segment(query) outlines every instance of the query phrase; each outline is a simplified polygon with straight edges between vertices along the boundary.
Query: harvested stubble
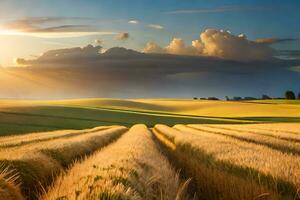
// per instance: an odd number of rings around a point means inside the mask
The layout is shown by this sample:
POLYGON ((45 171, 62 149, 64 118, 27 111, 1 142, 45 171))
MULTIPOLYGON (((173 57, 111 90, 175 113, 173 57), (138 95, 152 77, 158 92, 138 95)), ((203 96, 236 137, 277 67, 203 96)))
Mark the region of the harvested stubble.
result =
POLYGON ((97 199, 159 199, 166 200, 185 199, 183 192, 185 186, 179 184, 179 178, 168 162, 158 149, 152 138, 152 135, 145 125, 135 125, 116 142, 96 153, 82 162, 78 162, 66 173, 60 176, 51 188, 41 199, 46 200, 66 199, 70 200, 97 199))
POLYGON ((219 126, 196 125, 195 125, 188 125, 188 126, 196 129, 202 132, 204 132, 213 133, 230 137, 241 140, 242 141, 251 142, 251 143, 263 145, 273 149, 281 151, 287 153, 291 153, 296 155, 300 155, 300 143, 286 140, 275 137, 257 132, 246 131, 236 130, 231 128, 219 126))
POLYGON ((194 178, 195 190, 200 198, 205 199, 261 199, 263 197, 269 199, 288 199, 296 195, 296 186, 299 180, 299 156, 284 153, 259 145, 253 144, 211 133, 203 132, 181 125, 175 125, 176 129, 161 125, 156 125, 154 131, 155 134, 162 143, 170 147, 170 153, 177 164, 190 176, 194 178))
POLYGON ((56 174, 69 165, 76 159, 89 154, 108 144, 120 136, 128 129, 120 126, 104 130, 97 131, 65 138, 60 138, 42 142, 32 143, 11 148, 0 149, 0 162, 17 172, 20 175, 21 189, 24 196, 30 199, 35 199, 42 188, 51 183, 56 174))

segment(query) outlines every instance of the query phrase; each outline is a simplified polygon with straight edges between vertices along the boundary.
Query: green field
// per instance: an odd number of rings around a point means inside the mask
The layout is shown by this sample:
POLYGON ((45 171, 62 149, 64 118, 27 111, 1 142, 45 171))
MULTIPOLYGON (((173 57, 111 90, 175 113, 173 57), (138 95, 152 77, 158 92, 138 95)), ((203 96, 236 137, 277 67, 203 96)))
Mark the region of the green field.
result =
POLYGON ((300 122, 300 105, 299 101, 288 102, 280 100, 276 101, 233 102, 217 101, 169 100, 171 99, 142 100, 93 99, 81 99, 77 100, 45 101, 28 101, 6 100, 0 101, 0 135, 20 134, 31 132, 66 129, 82 129, 105 125, 119 125, 132 126, 133 124, 142 123, 152 128, 156 124, 161 123, 169 125, 182 124, 198 124, 205 123, 209 124, 242 123, 275 122, 300 122))

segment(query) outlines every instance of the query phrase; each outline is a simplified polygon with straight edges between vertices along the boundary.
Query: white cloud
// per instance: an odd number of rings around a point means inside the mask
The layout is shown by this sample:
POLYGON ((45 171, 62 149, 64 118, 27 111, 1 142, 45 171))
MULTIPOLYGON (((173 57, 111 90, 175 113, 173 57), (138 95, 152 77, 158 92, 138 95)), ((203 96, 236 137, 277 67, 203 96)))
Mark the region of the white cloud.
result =
POLYGON ((160 30, 164 29, 164 27, 160 25, 156 24, 149 24, 148 26, 151 28, 160 30))
POLYGON ((0 35, 20 36, 27 36, 41 38, 67 38, 78 37, 96 35, 115 35, 118 33, 114 32, 47 32, 24 32, 12 31, 0 30, 0 35))
POLYGON ((271 48, 265 44, 260 44, 253 41, 247 40, 247 37, 243 34, 236 36, 232 34, 228 31, 208 29, 201 33, 199 39, 192 41, 190 45, 186 45, 182 38, 175 38, 171 41, 169 45, 165 47, 161 47, 153 42, 146 44, 148 45, 144 48, 144 52, 149 53, 162 53, 182 55, 205 56, 213 56, 231 60, 247 61, 254 60, 265 60, 271 58, 273 52, 271 48))
POLYGON ((87 18, 62 17, 35 17, 31 18, 27 18, 0 23, 0 35, 25 36, 37 37, 42 38, 60 38, 77 37, 93 35, 116 35, 116 32, 99 30, 95 27, 87 24, 82 24, 72 25, 61 22, 69 21, 71 20, 77 22, 83 22, 81 21, 87 18))
POLYGON ((139 24, 139 21, 137 20, 131 20, 127 22, 130 24, 139 24))

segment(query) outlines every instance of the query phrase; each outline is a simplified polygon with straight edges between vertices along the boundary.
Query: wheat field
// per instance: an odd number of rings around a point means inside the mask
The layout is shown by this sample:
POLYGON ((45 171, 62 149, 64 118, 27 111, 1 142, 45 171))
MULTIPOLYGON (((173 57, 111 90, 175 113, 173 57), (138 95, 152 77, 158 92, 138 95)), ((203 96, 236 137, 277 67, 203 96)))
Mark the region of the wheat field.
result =
POLYGON ((170 126, 159 124, 152 128, 141 124, 133 126, 129 129, 123 126, 103 126, 82 130, 66 130, 0 137, 0 199, 11 200, 37 199, 42 200, 118 199, 162 199, 166 200, 195 199, 208 199, 216 200, 220 199, 239 200, 268 199, 272 200, 287 199, 300 199, 300 148, 299 144, 300 124, 294 123, 273 123, 269 124, 191 124, 170 126))
MULTIPOLYGON (((75 134, 69 137, 51 137, 51 139, 43 141, 36 140, 36 134, 29 134, 24 143, 19 143, 19 145, 9 147, 5 146, 0 148, 0 164, 17 173, 18 179, 22 184, 22 193, 31 198, 35 198, 39 190, 40 190, 51 181, 55 175, 65 168, 75 160, 83 156, 90 154, 111 142, 117 138, 126 131, 126 127, 121 127, 101 128, 101 127, 81 132, 83 134, 75 134), (34 142, 28 143, 32 135, 34 142)), ((9 142, 9 136, 4 139, 9 142)), ((16 139, 17 136, 10 136, 16 139)), ((58 133, 55 131, 54 135, 58 133)))
POLYGON ((156 146, 148 129, 143 125, 135 125, 115 143, 100 151, 84 161, 74 164, 68 173, 61 175, 51 188, 49 192, 44 195, 41 199, 46 200, 52 200, 59 199, 63 197, 67 199, 171 199, 184 199, 184 185, 180 184, 178 175, 159 151, 156 146))
MULTIPOLYGON (((295 151, 285 151, 285 148, 298 148, 297 142, 288 142, 279 138, 265 138, 257 133, 258 137, 232 131, 232 132, 227 129, 220 129, 221 125, 216 125, 217 129, 206 125, 177 125, 173 128, 163 125, 156 125, 154 131, 157 136, 163 145, 167 146, 173 157, 186 170, 189 175, 194 177, 196 186, 195 191, 206 199, 255 199, 259 197, 263 194, 269 199, 288 199, 299 198, 300 168, 300 155, 295 151), (282 148, 272 148, 272 142, 274 142, 274 146, 281 145, 282 148), (262 142, 258 142, 261 138, 262 142)), ((224 125, 226 128, 231 127, 228 125, 224 125)))

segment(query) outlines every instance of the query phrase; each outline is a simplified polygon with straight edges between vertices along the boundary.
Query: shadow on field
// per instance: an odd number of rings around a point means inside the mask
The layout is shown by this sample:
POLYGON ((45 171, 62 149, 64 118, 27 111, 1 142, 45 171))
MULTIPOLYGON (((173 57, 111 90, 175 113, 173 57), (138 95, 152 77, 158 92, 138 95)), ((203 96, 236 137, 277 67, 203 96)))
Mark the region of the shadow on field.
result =
POLYGON ((118 125, 131 126, 135 124, 144 124, 151 128, 156 124, 165 124, 171 126, 178 124, 237 124, 254 123, 287 122, 300 122, 300 117, 223 117, 188 115, 171 113, 146 111, 126 110, 105 108, 79 107, 51 106, 31 106, 27 107, 19 107, 7 108, 0 110, 0 122, 1 126, 0 135, 23 134, 23 133, 55 130, 62 129, 83 129, 106 125, 118 125))
POLYGON ((191 182, 188 189, 191 194, 195 194, 198 198, 210 200, 227 199, 238 200, 242 199, 246 200, 261 199, 285 199, 282 195, 289 198, 295 196, 297 193, 297 188, 292 184, 286 181, 263 173, 253 168, 240 166, 224 161, 216 160, 213 155, 209 154, 202 150, 194 147, 188 143, 181 143, 175 144, 174 138, 168 137, 157 129, 153 129, 152 133, 155 135, 156 140, 173 165, 181 172, 183 179, 192 178, 191 182), (262 194, 266 194, 266 197, 257 198, 262 194), (171 148, 168 143, 175 146, 175 148, 171 148))

